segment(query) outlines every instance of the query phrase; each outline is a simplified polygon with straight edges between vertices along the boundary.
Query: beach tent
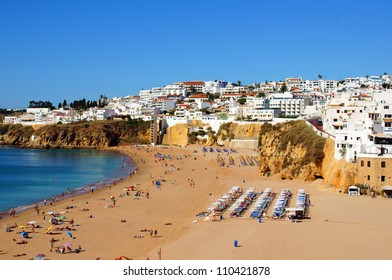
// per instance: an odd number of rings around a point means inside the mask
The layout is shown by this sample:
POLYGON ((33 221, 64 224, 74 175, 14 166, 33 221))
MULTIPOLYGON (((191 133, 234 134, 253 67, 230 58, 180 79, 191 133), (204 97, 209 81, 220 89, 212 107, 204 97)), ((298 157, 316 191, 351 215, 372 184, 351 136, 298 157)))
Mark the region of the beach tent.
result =
POLYGON ((385 186, 383 187, 382 188, 382 189, 386 197, 391 198, 392 198, 392 186, 385 186))
POLYGON ((348 194, 351 195, 360 195, 360 188, 356 186, 349 186, 348 189, 348 194))
POLYGON ((296 207, 292 208, 286 208, 287 214, 288 212, 288 217, 292 217, 293 216, 298 219, 303 219, 304 217, 304 213, 305 215, 304 210, 305 212, 304 208, 299 207, 296 207))

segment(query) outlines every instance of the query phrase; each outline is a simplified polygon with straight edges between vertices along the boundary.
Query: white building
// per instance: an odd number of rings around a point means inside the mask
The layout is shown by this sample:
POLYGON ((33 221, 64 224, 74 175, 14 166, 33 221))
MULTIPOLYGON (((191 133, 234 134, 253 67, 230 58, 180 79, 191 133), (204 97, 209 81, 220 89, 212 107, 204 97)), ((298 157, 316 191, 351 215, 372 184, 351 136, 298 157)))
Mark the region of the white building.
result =
POLYGON ((325 107, 323 114, 323 128, 326 132, 335 136, 335 158, 339 158, 343 157, 348 161, 355 161, 359 154, 369 154, 392 153, 392 146, 383 148, 382 143, 389 146, 389 138, 392 137, 392 91, 374 91, 372 101, 353 99, 350 100, 334 99, 325 107))
POLYGON ((187 96, 188 92, 186 88, 183 85, 179 84, 171 84, 173 85, 168 85, 163 87, 161 90, 161 96, 168 96, 170 95, 175 96, 175 95, 184 97, 185 98, 187 96))
POLYGON ((288 116, 303 116, 305 109, 305 103, 303 98, 293 98, 293 95, 290 93, 272 93, 274 94, 269 94, 265 100, 265 109, 280 110, 283 115, 287 117, 288 116))
POLYGON ((114 109, 102 108, 96 110, 96 120, 106 120, 110 117, 116 114, 114 109))
POLYGON ((247 92, 245 87, 243 86, 234 86, 234 85, 230 83, 229 82, 225 88, 221 88, 220 92, 222 96, 226 94, 238 94, 245 93, 247 92))
POLYGON ((176 101, 168 99, 167 97, 160 97, 152 100, 152 108, 159 108, 161 112, 166 111, 170 111, 170 110, 175 108, 176 104, 176 101))
POLYGON ((204 87, 202 88, 202 92, 205 93, 217 94, 221 93, 221 89, 226 87, 227 86, 227 82, 222 81, 218 80, 214 80, 216 81, 206 81, 204 87))

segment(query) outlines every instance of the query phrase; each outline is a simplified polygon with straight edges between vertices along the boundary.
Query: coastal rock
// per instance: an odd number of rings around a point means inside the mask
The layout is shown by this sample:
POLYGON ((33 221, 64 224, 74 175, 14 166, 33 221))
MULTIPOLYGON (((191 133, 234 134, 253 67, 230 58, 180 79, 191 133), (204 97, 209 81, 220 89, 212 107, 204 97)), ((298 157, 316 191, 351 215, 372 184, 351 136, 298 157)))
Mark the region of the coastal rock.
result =
POLYGON ((358 172, 356 164, 350 163, 343 159, 338 160, 334 158, 334 142, 332 139, 328 139, 325 145, 324 151, 325 155, 324 159, 322 163, 321 172, 323 178, 326 183, 331 185, 343 191, 347 190, 348 186, 355 184, 357 177, 358 172))
POLYGON ((311 128, 303 122, 296 121, 273 126, 266 123, 261 129, 260 136, 261 148, 260 146, 259 169, 261 175, 276 175, 283 179, 299 179, 307 181, 311 181, 317 178, 323 178, 324 182, 340 190, 345 191, 348 186, 355 184, 357 173, 357 168, 354 163, 350 163, 342 159, 338 160, 334 158, 334 143, 333 139, 325 139, 315 134, 311 128))
POLYGON ((304 122, 289 122, 273 126, 269 124, 262 125, 260 132, 260 141, 261 145, 260 149, 259 166, 260 175, 277 175, 283 179, 301 179, 307 181, 315 180, 321 173, 321 166, 324 155, 323 151, 325 140, 313 132, 311 128, 307 126, 304 122))
POLYGON ((234 139, 258 139, 260 132, 260 131, 262 124, 240 124, 232 122, 228 123, 226 123, 221 125, 219 130, 217 134, 217 142, 218 144, 222 144, 226 141, 230 141, 234 139))
POLYGON ((48 125, 40 127, 36 130, 30 126, 14 125, 2 126, 0 140, 0 144, 7 145, 14 145, 27 148, 95 148, 115 146, 125 144, 148 143, 150 138, 149 123, 140 121, 109 121, 105 122, 98 122, 71 124, 64 124, 48 125))
POLYGON ((188 143, 188 125, 186 124, 177 124, 175 125, 167 128, 166 133, 163 138, 162 144, 165 145, 169 145, 186 146, 188 143))

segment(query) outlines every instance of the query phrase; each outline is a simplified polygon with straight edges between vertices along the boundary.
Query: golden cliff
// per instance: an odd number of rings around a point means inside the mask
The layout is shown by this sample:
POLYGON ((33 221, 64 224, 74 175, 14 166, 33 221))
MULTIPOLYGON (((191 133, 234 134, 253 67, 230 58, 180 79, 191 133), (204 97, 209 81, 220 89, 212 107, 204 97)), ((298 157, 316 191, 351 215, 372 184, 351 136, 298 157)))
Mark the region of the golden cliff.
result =
POLYGON ((325 156, 321 168, 321 173, 326 183, 344 191, 351 185, 354 185, 357 181, 358 172, 356 164, 350 163, 343 159, 338 160, 334 158, 334 141, 331 139, 327 139, 324 149, 325 156))
POLYGON ((246 124, 240 125, 236 123, 228 122, 230 123, 223 124, 221 125, 219 130, 217 134, 217 143, 221 143, 228 140, 229 141, 235 139, 258 139, 262 125, 257 123, 253 124, 246 124))
POLYGON ((149 122, 135 121, 109 121, 105 122, 92 122, 73 124, 60 124, 43 126, 35 130, 32 126, 12 125, 3 125, 0 129, 0 144, 7 145, 14 145, 27 148, 96 148, 114 146, 126 144, 149 143, 150 136, 149 133, 149 122))
POLYGON ((327 140, 317 135, 304 121, 293 121, 273 126, 267 123, 261 127, 260 138, 260 163, 259 168, 261 175, 269 174, 273 175, 277 174, 281 179, 299 179, 309 181, 315 180, 317 178, 323 178, 326 183, 343 190, 355 183, 357 173, 355 164, 349 163, 343 159, 337 161, 334 157, 334 142, 331 138, 327 140))
POLYGON ((324 158, 324 149, 325 139, 315 134, 312 129, 303 121, 292 121, 275 125, 265 124, 261 127, 260 136, 260 163, 259 168, 261 175, 271 174, 272 175, 278 174, 281 179, 292 179, 296 178, 309 181, 321 176, 321 165, 324 158))
POLYGON ((176 125, 169 127, 166 129, 166 133, 163 138, 162 144, 165 145, 169 145, 186 146, 188 143, 188 125, 186 124, 176 124, 176 125))

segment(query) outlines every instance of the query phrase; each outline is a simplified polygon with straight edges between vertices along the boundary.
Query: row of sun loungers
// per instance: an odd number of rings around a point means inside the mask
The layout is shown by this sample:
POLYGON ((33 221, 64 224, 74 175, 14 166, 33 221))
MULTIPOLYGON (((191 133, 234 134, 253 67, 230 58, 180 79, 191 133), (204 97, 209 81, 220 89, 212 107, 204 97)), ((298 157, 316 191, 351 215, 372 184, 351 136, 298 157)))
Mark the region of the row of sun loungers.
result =
POLYGON ((289 208, 287 209, 288 213, 288 216, 289 220, 299 219, 303 219, 305 216, 306 209, 307 205, 307 195, 305 190, 303 189, 299 189, 297 193, 296 205, 295 208, 289 208))
MULTIPOLYGON (((253 207, 249 210, 251 211, 250 218, 254 219, 259 218, 265 215, 276 194, 272 192, 272 188, 265 188, 263 192, 259 195, 255 192, 254 188, 250 188, 244 192, 239 186, 233 186, 229 192, 223 195, 208 207, 208 212, 203 212, 203 215, 210 215, 214 216, 217 214, 222 216, 222 213, 228 209, 230 217, 237 217, 242 215, 249 207, 253 202, 253 207)), ((284 188, 281 191, 276 200, 271 218, 279 219, 286 215, 287 212, 288 221, 297 221, 297 219, 304 219, 308 205, 308 196, 304 189, 299 189, 297 194, 296 203, 294 208, 287 208, 292 194, 290 189, 284 188)))
POLYGON ((209 208, 208 206, 208 211, 211 213, 219 213, 223 212, 237 199, 242 195, 242 190, 239 186, 235 186, 231 188, 229 192, 224 195, 222 195, 219 199, 212 203, 212 204, 209 208))
MULTIPOLYGON (((205 147, 203 147, 203 152, 208 152, 208 149, 205 147)), ((218 148, 215 148, 215 151, 219 153, 222 151, 218 148)), ((228 153, 228 150, 224 148, 221 150, 225 153, 228 153)), ((209 152, 214 152, 214 148, 210 147, 209 150, 209 152)), ((231 154, 232 153, 234 153, 237 151, 233 149, 230 149, 231 154)))
POLYGON ((296 202, 296 208, 300 208, 304 210, 305 210, 306 204, 306 191, 303 189, 299 189, 298 192, 298 194, 296 202))
POLYGON ((253 188, 249 188, 245 193, 240 196, 237 200, 229 209, 231 211, 230 213, 230 217, 237 217, 241 215, 248 207, 249 205, 253 203, 254 200, 257 196, 257 192, 256 194, 253 188))
POLYGON ((285 213, 285 209, 288 203, 291 196, 291 193, 289 189, 282 189, 278 197, 274 207, 273 218, 280 219, 285 213))
POLYGON ((266 188, 262 193, 257 199, 254 204, 254 207, 250 210, 252 210, 250 217, 253 218, 258 218, 260 217, 265 213, 274 197, 274 195, 271 188, 266 188))

